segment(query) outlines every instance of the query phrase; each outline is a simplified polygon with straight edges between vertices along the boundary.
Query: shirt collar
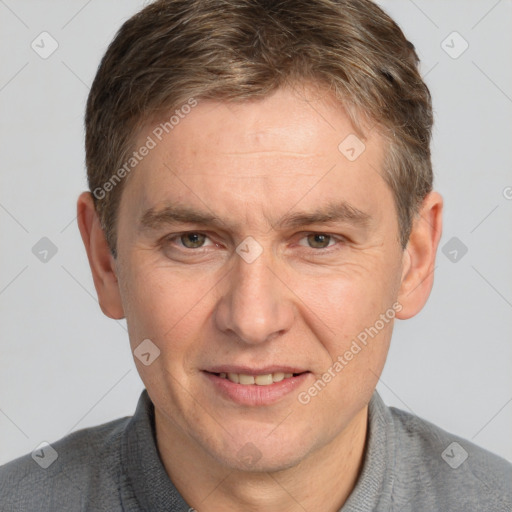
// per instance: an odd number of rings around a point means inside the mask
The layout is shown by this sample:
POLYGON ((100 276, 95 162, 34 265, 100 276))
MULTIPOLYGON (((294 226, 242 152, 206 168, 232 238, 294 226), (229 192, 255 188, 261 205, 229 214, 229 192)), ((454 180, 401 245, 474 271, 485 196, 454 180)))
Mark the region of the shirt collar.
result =
POLYGON ((161 460, 157 449, 155 427, 154 406, 150 399, 146 389, 144 389, 139 399, 135 413, 127 427, 121 449, 121 497, 124 510, 128 512, 144 511, 159 512, 166 512, 170 510, 178 512, 189 512, 190 508, 183 499, 168 476, 161 460))
MULTIPOLYGON (((127 425, 121 448, 121 464, 120 487, 122 507, 127 512, 137 512, 141 510, 155 512, 164 512, 171 510, 178 512, 190 512, 190 508, 179 493, 168 476, 159 455, 156 442, 154 407, 145 388, 140 396, 135 413, 127 425)), ((352 492, 339 512, 384 512, 390 509, 391 495, 393 484, 393 469, 395 465, 395 440, 392 414, 375 390, 368 407, 368 420, 367 439, 364 454, 364 459, 360 475, 352 492)))

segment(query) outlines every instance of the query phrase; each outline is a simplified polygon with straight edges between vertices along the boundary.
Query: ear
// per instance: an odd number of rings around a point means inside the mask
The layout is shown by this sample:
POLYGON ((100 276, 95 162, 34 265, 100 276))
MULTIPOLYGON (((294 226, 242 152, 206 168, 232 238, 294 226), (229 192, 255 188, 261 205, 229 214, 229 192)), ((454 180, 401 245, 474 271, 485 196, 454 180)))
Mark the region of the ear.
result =
POLYGON ((83 192, 79 197, 77 203, 77 219, 80 232, 87 254, 101 310, 107 316, 113 319, 120 319, 125 317, 123 310, 115 266, 115 260, 110 251, 93 202, 90 192, 83 192))
POLYGON ((429 297, 433 284, 436 253, 442 232, 442 218, 443 200, 440 194, 434 191, 426 196, 418 213, 414 219, 408 244, 403 254, 402 278, 398 296, 398 300, 404 308, 396 314, 396 318, 403 319, 411 318, 421 311, 429 297))

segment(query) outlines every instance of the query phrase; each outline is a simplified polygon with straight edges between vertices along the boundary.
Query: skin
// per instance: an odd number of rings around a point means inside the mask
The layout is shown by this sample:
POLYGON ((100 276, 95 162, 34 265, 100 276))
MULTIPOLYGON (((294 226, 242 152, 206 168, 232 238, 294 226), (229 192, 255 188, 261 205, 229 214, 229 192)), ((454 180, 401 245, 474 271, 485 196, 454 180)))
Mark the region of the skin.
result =
MULTIPOLYGON (((305 391, 347 351, 358 333, 371 326, 398 301, 402 307, 396 318, 407 319, 421 311, 431 291, 436 252, 442 229, 442 197, 435 191, 427 196, 415 221, 407 248, 401 249, 393 195, 380 174, 385 145, 377 130, 366 130, 365 151, 352 163, 337 149, 340 142, 355 131, 343 110, 328 94, 306 85, 301 90, 281 89, 265 99, 235 104, 202 100, 144 159, 128 177, 121 200, 117 236, 118 259, 111 257, 88 191, 78 199, 78 220, 103 313, 114 319, 126 317, 132 351, 147 337, 160 349, 160 356, 147 366, 133 358, 155 408, 157 443, 166 471, 187 502, 199 511, 338 511, 352 491, 362 467, 367 430, 368 405, 384 365, 392 333, 392 320, 306 405, 299 402, 297 393, 305 391), (270 406, 241 406, 219 395, 201 370, 216 364, 240 364, 252 367, 276 364, 296 366, 310 371, 301 387, 270 406), (310 224, 281 229, 277 223, 284 215, 300 211, 314 212, 330 201, 343 200, 372 217, 365 227, 343 222, 310 224), (139 220, 146 210, 170 203, 212 213, 226 224, 222 227, 185 222, 144 230, 139 220), (249 265, 234 249, 249 235, 259 243, 263 253, 249 265), (186 231, 207 235, 201 248, 187 248, 179 234, 186 231), (248 467, 242 456, 249 442, 260 458, 248 467), (321 245, 310 233, 331 235, 321 245)), ((140 136, 141 145, 154 127, 150 126, 140 136)))

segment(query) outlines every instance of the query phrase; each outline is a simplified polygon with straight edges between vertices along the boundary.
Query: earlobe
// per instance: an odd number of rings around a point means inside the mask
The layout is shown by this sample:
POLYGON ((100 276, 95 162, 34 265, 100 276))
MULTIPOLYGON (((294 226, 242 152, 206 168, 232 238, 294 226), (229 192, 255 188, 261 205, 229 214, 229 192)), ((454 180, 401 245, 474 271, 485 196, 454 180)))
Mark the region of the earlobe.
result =
POLYGON ((443 200, 440 194, 434 191, 428 194, 424 200, 418 214, 414 219, 408 244, 403 254, 402 279, 398 296, 398 300, 402 305, 402 310, 395 316, 400 319, 411 318, 421 311, 429 296, 433 285, 435 261, 437 251, 442 231, 442 216, 443 200))
POLYGON ((80 232, 87 254, 100 307, 105 315, 114 319, 124 318, 124 312, 121 299, 115 265, 115 261, 110 251, 94 205, 90 192, 83 192, 79 197, 77 203, 77 219, 80 232))

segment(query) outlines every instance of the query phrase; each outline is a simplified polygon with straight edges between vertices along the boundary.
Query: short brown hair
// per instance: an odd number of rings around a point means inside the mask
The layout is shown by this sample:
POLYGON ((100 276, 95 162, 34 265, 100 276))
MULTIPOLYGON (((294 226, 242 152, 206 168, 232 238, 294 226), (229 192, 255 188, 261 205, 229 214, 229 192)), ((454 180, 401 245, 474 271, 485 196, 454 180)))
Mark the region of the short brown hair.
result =
POLYGON ((279 87, 305 82, 321 83, 340 101, 357 129, 359 119, 369 119, 376 125, 386 141, 387 148, 384 165, 384 178, 394 194, 402 248, 407 245, 413 218, 425 196, 431 191, 433 178, 430 154, 430 143, 433 120, 430 92, 419 74, 417 53, 396 23, 380 8, 369 0, 159 0, 149 5, 122 25, 101 61, 88 98, 85 117, 86 139, 86 161, 89 187, 112 254, 116 257, 116 220, 124 179, 116 186, 103 187, 130 157, 139 130, 147 123, 193 98, 226 101, 240 101, 266 96, 279 87))

